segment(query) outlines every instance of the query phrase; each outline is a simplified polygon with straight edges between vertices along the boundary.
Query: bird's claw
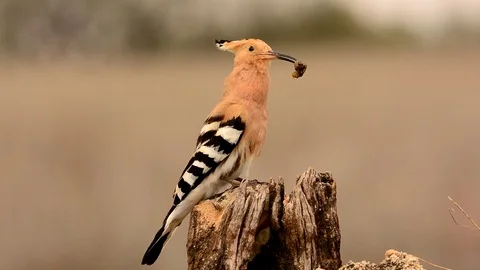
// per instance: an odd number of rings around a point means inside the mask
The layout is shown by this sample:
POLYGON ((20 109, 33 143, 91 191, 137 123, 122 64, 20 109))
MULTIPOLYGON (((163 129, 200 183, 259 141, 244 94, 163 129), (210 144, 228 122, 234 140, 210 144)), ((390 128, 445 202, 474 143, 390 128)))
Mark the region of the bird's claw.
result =
POLYGON ((247 178, 243 178, 239 177, 234 180, 240 183, 239 184, 239 185, 249 180, 245 179, 247 178))
POLYGON ((233 187, 237 187, 239 186, 246 181, 248 180, 240 177, 238 177, 234 179, 227 180, 233 187))

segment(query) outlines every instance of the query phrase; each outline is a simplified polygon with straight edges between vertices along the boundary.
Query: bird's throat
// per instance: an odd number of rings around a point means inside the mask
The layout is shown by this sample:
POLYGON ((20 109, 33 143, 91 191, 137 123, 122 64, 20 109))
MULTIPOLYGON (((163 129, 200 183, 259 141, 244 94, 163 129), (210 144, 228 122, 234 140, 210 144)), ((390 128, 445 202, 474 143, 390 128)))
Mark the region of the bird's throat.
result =
POLYGON ((259 105, 266 105, 270 83, 270 79, 268 70, 268 66, 244 65, 238 65, 240 66, 235 66, 231 73, 226 77, 225 84, 224 97, 234 98, 256 103, 259 105))

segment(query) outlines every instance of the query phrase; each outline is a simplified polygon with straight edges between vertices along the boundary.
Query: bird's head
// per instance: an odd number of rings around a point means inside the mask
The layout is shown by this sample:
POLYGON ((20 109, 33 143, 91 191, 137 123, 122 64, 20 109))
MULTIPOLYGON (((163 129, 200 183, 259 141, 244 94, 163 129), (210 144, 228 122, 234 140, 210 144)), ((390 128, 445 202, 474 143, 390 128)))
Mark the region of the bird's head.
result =
POLYGON ((235 54, 235 62, 252 62, 263 63, 268 62, 271 60, 278 59, 294 63, 298 60, 293 57, 279 52, 271 50, 273 49, 266 43, 263 40, 250 38, 251 39, 231 40, 215 40, 217 48, 223 51, 227 51, 235 54))

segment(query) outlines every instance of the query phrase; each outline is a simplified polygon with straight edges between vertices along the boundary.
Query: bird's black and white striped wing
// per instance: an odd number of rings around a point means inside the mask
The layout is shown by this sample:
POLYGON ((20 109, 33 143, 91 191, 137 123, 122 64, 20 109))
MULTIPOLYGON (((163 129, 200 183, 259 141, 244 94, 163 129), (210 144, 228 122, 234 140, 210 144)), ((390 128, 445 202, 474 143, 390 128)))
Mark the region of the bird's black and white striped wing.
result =
POLYGON ((146 251, 142 260, 142 264, 152 265, 155 262, 164 246, 171 236, 185 215, 190 211, 193 205, 188 205, 196 202, 189 202, 184 199, 194 190, 211 174, 218 170, 223 170, 220 175, 229 175, 233 170, 238 169, 239 160, 238 155, 231 155, 240 142, 246 127, 244 120, 239 116, 227 119, 223 116, 214 116, 206 119, 197 141, 197 146, 194 153, 185 168, 175 189, 174 196, 174 201, 172 206, 164 219, 163 225, 157 233, 146 251), (236 158, 233 166, 223 166, 230 162, 229 157, 236 158))
POLYGON ((240 141, 246 127, 245 123, 240 116, 227 119, 223 116, 213 116, 206 119, 198 137, 196 150, 182 173, 181 177, 175 190, 174 199, 174 206, 178 204, 209 175, 215 171, 228 158, 240 141))

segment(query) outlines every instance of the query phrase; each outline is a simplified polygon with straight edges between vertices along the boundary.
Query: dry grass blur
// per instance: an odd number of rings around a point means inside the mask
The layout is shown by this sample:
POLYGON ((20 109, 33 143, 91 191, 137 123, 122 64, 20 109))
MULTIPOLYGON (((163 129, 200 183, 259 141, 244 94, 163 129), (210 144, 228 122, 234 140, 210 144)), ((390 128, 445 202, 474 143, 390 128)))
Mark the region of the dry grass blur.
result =
MULTIPOLYGON (((142 255, 170 206, 174 186, 194 146, 194 142, 202 121, 219 97, 224 77, 230 72, 232 57, 227 53, 213 52, 204 56, 180 55, 160 56, 152 62, 126 61, 103 63, 74 60, 40 64, 6 62, 0 69, 0 209, 0 269, 30 270, 63 269, 139 269, 142 255)), ((270 123, 266 146, 251 175, 263 181, 270 177, 284 176, 288 188, 292 187, 295 176, 311 166, 320 171, 331 170, 338 183, 338 206, 342 237, 342 255, 344 262, 365 260, 380 261, 385 250, 392 248, 415 254, 432 262, 455 269, 475 269, 479 264, 480 240, 476 233, 456 226, 449 215, 447 195, 454 197, 475 220, 480 220, 480 128, 478 124, 480 92, 480 50, 402 51, 284 47, 275 46, 277 50, 292 54, 308 64, 307 73, 300 79, 291 79, 292 65, 276 61, 272 66, 272 86, 269 102, 270 123)), ((169 243, 154 269, 186 269, 185 239, 187 224, 186 220, 169 243)))

